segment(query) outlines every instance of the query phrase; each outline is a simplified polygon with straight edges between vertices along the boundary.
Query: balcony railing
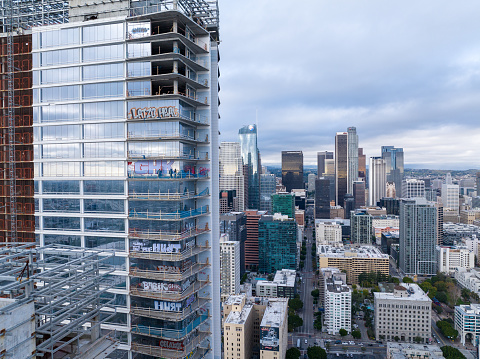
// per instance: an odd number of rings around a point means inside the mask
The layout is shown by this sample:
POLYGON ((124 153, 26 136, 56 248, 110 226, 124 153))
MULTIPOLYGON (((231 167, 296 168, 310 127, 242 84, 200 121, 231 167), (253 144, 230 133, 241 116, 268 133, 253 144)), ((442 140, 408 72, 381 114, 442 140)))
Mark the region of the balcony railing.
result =
MULTIPOLYGON (((205 314, 199 316, 192 321, 187 327, 181 330, 168 329, 152 327, 140 325, 132 325, 132 333, 140 334, 154 337, 159 338, 174 340, 181 340, 185 338, 189 334, 196 329, 202 324, 209 318, 209 314, 205 314)), ((208 332, 208 330, 205 331, 208 332)))
POLYGON ((136 343, 132 343, 131 347, 132 351, 140 353, 151 356, 162 358, 179 359, 183 359, 188 356, 190 359, 199 359, 203 358, 210 349, 210 347, 206 348, 202 348, 198 347, 201 342, 211 334, 209 333, 201 332, 198 336, 194 338, 186 345, 185 345, 184 349, 179 351, 170 349, 166 349, 162 348, 157 345, 148 345, 136 343), (191 351, 195 351, 194 355, 190 357, 191 351))
POLYGON ((181 301, 188 298, 191 295, 197 292, 208 285, 211 282, 207 279, 208 280, 202 281, 198 280, 192 285, 182 293, 170 292, 157 292, 141 290, 136 287, 132 286, 130 288, 130 295, 146 298, 162 300, 173 301, 181 301))
POLYGON ((192 275, 196 274, 210 265, 208 261, 204 263, 197 263, 185 270, 180 273, 175 273, 162 271, 150 270, 141 270, 135 267, 130 270, 130 276, 141 278, 145 278, 149 279, 170 281, 174 282, 179 281, 186 279, 192 275))
POLYGON ((166 180, 195 179, 210 179, 209 171, 204 171, 200 173, 194 173, 182 171, 178 171, 174 174, 152 173, 140 174, 128 172, 128 178, 143 178, 141 179, 150 178, 157 178, 162 180, 166 180))
POLYGON ((187 230, 180 232, 153 231, 145 230, 140 231, 134 228, 130 228, 129 237, 135 239, 161 240, 178 241, 196 236, 210 231, 209 227, 208 222, 204 228, 196 228, 187 230))
POLYGON ((136 258, 165 261, 179 261, 190 258, 195 255, 199 254, 203 252, 211 249, 207 242, 207 246, 196 246, 192 248, 187 249, 179 253, 170 253, 148 252, 136 252, 130 251, 129 256, 135 258, 136 258))
POLYGON ((193 302, 186 308, 179 312, 163 311, 147 308, 136 307, 132 305, 131 308, 131 313, 137 316, 168 320, 179 321, 184 319, 193 313, 198 310, 203 310, 204 305, 211 300, 208 298, 198 298, 193 302))
POLYGON ((166 153, 139 153, 132 151, 128 151, 126 156, 130 159, 171 159, 186 160, 190 161, 197 160, 199 161, 204 160, 209 160, 209 152, 200 152, 193 154, 181 153, 177 151, 166 153))
POLYGON ((134 219, 150 219, 165 220, 169 221, 174 220, 182 220, 200 216, 209 213, 209 207, 210 206, 206 205, 199 208, 184 211, 180 211, 171 213, 158 211, 160 212, 153 211, 139 212, 132 208, 129 212, 129 218, 134 219))
POLYGON ((164 193, 160 192, 152 192, 148 191, 147 193, 129 193, 129 198, 137 200, 151 200, 174 201, 196 199, 210 196, 209 195, 209 189, 207 188, 197 194, 196 192, 187 191, 182 193, 180 192, 168 192, 164 193))

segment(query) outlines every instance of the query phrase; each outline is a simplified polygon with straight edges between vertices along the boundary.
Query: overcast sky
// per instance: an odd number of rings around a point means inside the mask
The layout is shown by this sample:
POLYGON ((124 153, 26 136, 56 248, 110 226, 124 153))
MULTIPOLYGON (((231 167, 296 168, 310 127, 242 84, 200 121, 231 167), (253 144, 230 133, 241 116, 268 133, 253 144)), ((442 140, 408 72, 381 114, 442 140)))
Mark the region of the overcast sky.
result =
POLYGON ((421 168, 462 169, 480 168, 480 0, 458 2, 442 0, 403 1, 305 0, 301 1, 269 0, 219 0, 221 45, 220 80, 221 141, 238 141, 238 127, 255 122, 258 112, 259 146, 264 164, 280 164, 282 150, 303 150, 306 165, 316 164, 316 151, 333 150, 335 133, 356 125, 360 144, 368 156, 379 156, 381 144, 404 148, 406 166, 421 168))

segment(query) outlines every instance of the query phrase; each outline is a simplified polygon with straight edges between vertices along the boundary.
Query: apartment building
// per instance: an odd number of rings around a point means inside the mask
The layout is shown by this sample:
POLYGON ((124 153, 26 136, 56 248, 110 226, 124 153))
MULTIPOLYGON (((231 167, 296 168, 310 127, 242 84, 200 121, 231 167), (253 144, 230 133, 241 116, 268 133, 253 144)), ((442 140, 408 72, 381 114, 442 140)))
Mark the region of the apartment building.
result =
POLYGON ((325 312, 324 321, 324 325, 328 334, 337 335, 340 329, 344 329, 348 332, 351 332, 351 310, 352 290, 346 283, 346 278, 345 273, 333 273, 330 278, 325 279, 324 290, 325 290, 324 297, 324 308, 325 312))
POLYGON ((438 271, 448 274, 454 273, 457 268, 463 268, 467 270, 474 268, 475 264, 475 253, 465 247, 451 247, 437 246, 438 266, 438 271))
POLYGON ((454 277, 460 286, 469 290, 475 293, 480 294, 480 274, 477 268, 473 268, 469 270, 465 268, 456 268, 454 272, 454 277))
POLYGON ((239 294, 240 290, 240 279, 241 275, 240 266, 240 242, 236 241, 230 240, 228 234, 222 234, 220 237, 220 285, 222 302, 229 296, 239 294))
POLYGON ((316 242, 317 246, 320 245, 329 245, 333 246, 342 245, 342 230, 340 224, 336 222, 315 222, 315 230, 316 242))
POLYGON ((383 292, 378 292, 374 293, 375 318, 375 330, 376 340, 411 342, 414 343, 416 338, 421 338, 421 342, 427 343, 431 336, 431 313, 432 301, 420 287, 416 284, 408 284, 402 283, 394 287, 393 293, 383 292))
POLYGON ((223 306, 224 352, 224 359, 249 359, 254 355, 263 359, 278 359, 285 358, 288 341, 288 299, 284 298, 262 298, 248 297, 244 294, 228 297, 223 306))
POLYGON ((439 346, 435 345, 430 345, 405 343, 387 342, 387 359, 411 359, 415 358, 430 359, 444 359, 443 353, 439 346))
POLYGON ((337 268, 347 273, 347 284, 358 284, 358 277, 361 273, 380 272, 388 276, 389 274, 389 255, 381 253, 377 247, 363 245, 358 247, 356 246, 336 247, 325 245, 321 245, 317 247, 317 254, 319 258, 319 268, 337 268))

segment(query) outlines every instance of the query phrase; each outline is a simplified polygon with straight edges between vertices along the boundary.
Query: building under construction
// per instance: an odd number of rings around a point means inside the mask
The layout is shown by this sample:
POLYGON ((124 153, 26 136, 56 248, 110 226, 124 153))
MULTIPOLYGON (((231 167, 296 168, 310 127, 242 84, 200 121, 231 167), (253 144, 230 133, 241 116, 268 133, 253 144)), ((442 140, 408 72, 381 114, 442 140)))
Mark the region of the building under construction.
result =
POLYGON ((0 358, 13 358, 22 359, 40 357, 51 359, 56 358, 115 358, 115 351, 118 346, 113 333, 101 331, 101 324, 109 316, 115 316, 115 296, 107 292, 113 285, 108 275, 115 269, 108 262, 114 254, 72 247, 53 245, 45 247, 37 247, 27 244, 0 243, 0 358), (101 311, 109 313, 107 317, 101 311))

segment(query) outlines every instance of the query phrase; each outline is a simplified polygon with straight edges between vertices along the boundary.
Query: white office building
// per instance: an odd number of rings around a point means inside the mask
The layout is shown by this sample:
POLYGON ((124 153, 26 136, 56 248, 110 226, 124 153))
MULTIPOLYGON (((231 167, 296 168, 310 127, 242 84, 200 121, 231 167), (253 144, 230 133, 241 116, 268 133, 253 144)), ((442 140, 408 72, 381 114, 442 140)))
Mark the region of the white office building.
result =
POLYGON ((315 222, 315 229, 316 243, 318 247, 318 245, 341 246, 342 244, 342 232, 341 225, 336 222, 315 222))
POLYGON ((115 250, 115 271, 110 277, 115 284, 116 306, 104 315, 113 314, 105 328, 115 333, 120 342, 118 350, 128 353, 128 357, 157 357, 170 358, 193 357, 221 358, 219 209, 218 128, 218 12, 214 2, 169 0, 148 5, 144 2, 121 0, 115 2, 71 1, 70 23, 32 28, 35 193, 38 242, 42 245, 61 243, 82 247, 115 250))
POLYGON ((468 342, 476 346, 480 338, 480 304, 472 304, 468 305, 455 306, 454 325, 459 334, 461 343, 464 345, 468 342))
POLYGON ((404 179, 402 182, 402 198, 408 198, 425 197, 425 183, 423 180, 415 179, 404 179))
POLYGON ((449 247, 437 246, 438 267, 438 271, 448 274, 454 273, 457 268, 463 268, 467 270, 474 268, 475 264, 475 253, 472 251, 464 247, 449 247))
POLYGON ((222 303, 229 295, 236 295, 240 293, 240 279, 241 275, 240 266, 240 242, 238 241, 229 240, 229 234, 221 234, 220 239, 220 284, 222 303))
POLYGON ((442 202, 444 209, 452 212, 457 215, 459 214, 459 186, 451 184, 442 184, 441 196, 442 202))
POLYGON ((432 301, 422 289, 416 284, 410 284, 402 283, 395 287, 393 293, 383 292, 378 292, 374 293, 375 316, 375 330, 376 340, 411 342, 413 343, 418 336, 423 343, 427 343, 431 336, 431 313, 432 301))
POLYGON ((330 278, 325 278, 324 291, 325 289, 324 298, 324 305, 325 311, 324 322, 325 330, 332 335, 338 334, 340 329, 344 329, 348 332, 351 332, 351 304, 352 292, 350 288, 346 283, 346 277, 345 273, 332 273, 330 278))
POLYGON ((369 196, 369 206, 376 206, 378 201, 386 195, 386 187, 387 179, 386 166, 386 162, 384 158, 378 157, 370 157, 369 170, 369 188, 368 192, 369 196))

